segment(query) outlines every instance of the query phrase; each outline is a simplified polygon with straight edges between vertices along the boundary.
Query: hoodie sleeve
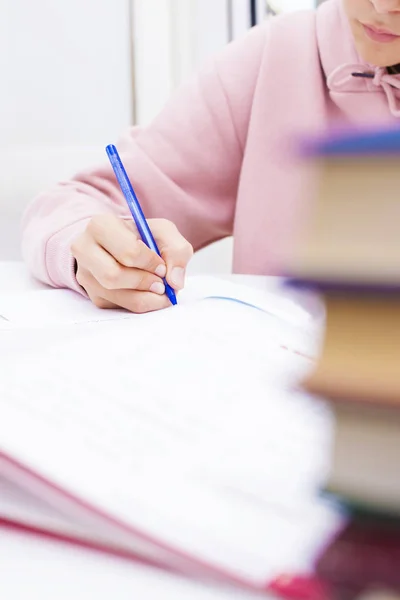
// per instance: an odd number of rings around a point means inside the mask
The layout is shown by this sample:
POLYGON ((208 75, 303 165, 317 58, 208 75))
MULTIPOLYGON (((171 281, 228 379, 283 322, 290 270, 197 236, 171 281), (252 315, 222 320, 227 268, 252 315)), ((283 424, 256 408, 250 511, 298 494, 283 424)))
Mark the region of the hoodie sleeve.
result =
MULTIPOLYGON (((171 220, 196 249, 232 234, 236 197, 253 98, 266 37, 266 25, 253 29, 242 39, 231 44, 198 76, 180 88, 152 124, 145 128, 132 127, 118 142, 117 146, 147 218, 165 218, 171 220)), ((81 291, 75 277, 74 262, 70 248, 75 237, 84 231, 90 219, 97 214, 111 213, 123 217, 129 216, 125 201, 116 182, 111 168, 105 159, 104 164, 79 174, 70 181, 61 183, 36 197, 27 207, 22 220, 22 250, 24 258, 33 275, 44 282, 56 287, 65 287, 81 291)))

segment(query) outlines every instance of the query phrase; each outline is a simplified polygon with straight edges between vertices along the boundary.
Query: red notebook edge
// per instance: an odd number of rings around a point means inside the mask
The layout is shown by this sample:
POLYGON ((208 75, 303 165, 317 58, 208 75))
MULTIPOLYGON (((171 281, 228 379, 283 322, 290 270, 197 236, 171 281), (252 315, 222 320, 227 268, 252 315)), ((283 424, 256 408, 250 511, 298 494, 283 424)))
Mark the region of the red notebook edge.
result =
POLYGON ((17 485, 21 486, 38 498, 51 497, 57 502, 46 501, 53 506, 61 503, 67 508, 80 515, 80 520, 84 514, 97 522, 113 527, 115 531, 134 537, 165 553, 176 565, 168 564, 168 560, 160 561, 147 558, 127 549, 100 542, 87 540, 79 536, 53 531, 0 516, 0 528, 66 544, 133 562, 149 567, 155 568, 189 578, 223 584, 230 584, 262 594, 272 594, 285 600, 332 600, 331 590, 315 574, 283 574, 271 581, 258 586, 252 581, 175 548, 121 521, 57 485, 29 468, 4 452, 0 450, 0 473, 17 485))

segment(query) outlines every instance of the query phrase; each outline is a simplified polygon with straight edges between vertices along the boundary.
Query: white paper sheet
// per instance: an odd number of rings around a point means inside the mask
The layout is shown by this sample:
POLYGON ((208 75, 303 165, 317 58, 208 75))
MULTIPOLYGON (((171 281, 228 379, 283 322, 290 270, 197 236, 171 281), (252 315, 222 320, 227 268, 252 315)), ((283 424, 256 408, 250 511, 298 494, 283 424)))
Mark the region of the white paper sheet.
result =
POLYGON ((309 567, 316 549, 339 523, 339 516, 314 497, 326 471, 330 436, 330 416, 325 407, 289 390, 311 363, 280 347, 296 345, 297 333, 272 316, 239 303, 220 300, 207 300, 131 321, 109 323, 101 328, 99 335, 74 342, 16 363, 4 364, 0 379, 0 449, 92 504, 169 545, 259 584, 281 573, 309 567))

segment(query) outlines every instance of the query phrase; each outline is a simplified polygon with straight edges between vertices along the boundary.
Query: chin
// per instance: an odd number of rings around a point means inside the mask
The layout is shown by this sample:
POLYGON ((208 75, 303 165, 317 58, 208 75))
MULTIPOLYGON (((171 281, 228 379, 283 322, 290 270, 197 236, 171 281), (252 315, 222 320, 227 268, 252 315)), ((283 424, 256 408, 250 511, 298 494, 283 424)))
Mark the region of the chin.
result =
POLYGON ((400 63, 400 52, 392 56, 383 48, 381 49, 375 45, 372 49, 369 44, 368 46, 363 44, 358 47, 358 52, 362 59, 369 64, 373 65, 377 67, 386 67, 394 65, 400 63))

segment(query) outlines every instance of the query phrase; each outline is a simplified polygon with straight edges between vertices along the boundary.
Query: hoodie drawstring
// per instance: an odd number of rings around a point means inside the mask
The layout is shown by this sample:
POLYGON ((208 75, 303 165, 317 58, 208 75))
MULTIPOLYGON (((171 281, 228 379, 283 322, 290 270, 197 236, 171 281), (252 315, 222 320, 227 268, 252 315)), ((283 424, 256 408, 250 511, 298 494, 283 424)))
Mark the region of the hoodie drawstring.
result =
POLYGON ((400 117, 400 103, 395 94, 395 89, 400 90, 400 78, 387 72, 386 68, 381 67, 377 67, 370 71, 365 71, 365 65, 354 64, 338 66, 329 76, 327 80, 328 87, 333 91, 342 91, 343 87, 350 83, 353 78, 369 78, 375 87, 383 89, 387 97, 390 111, 396 117, 400 117))

